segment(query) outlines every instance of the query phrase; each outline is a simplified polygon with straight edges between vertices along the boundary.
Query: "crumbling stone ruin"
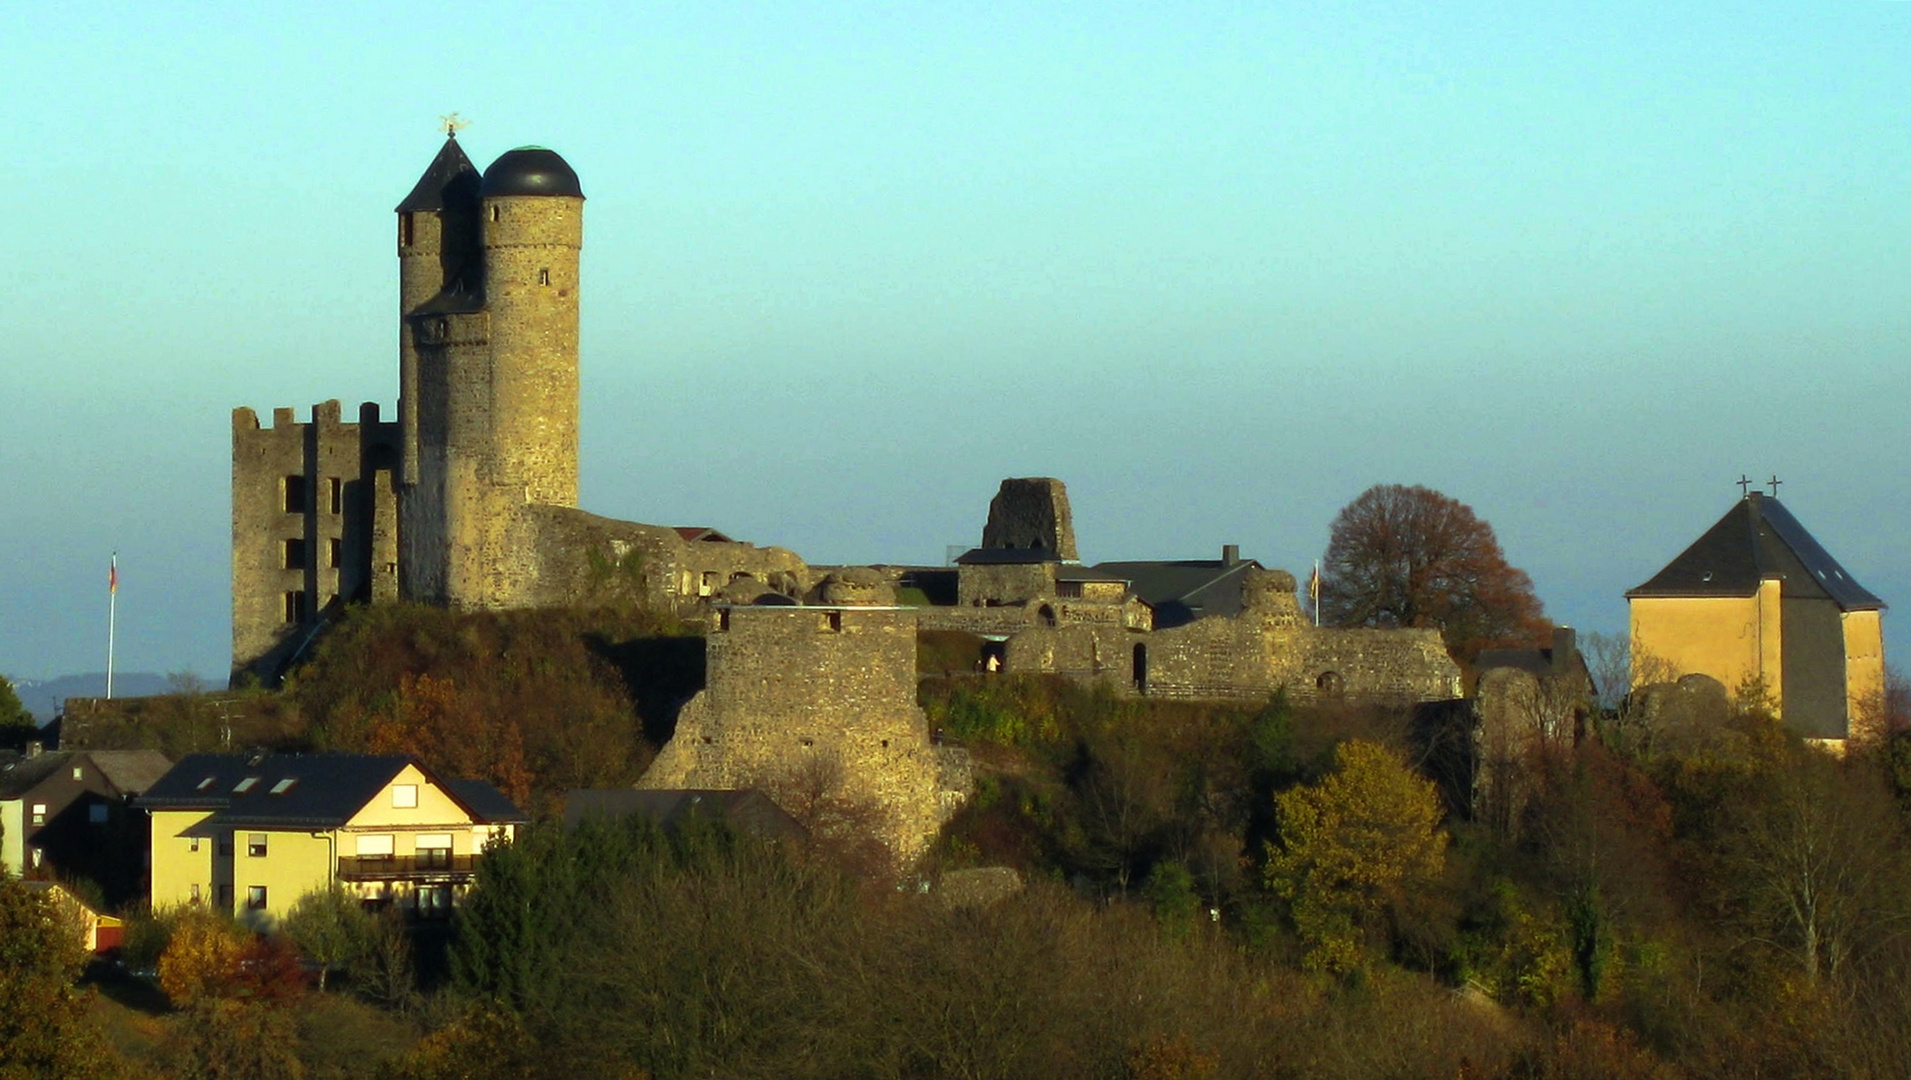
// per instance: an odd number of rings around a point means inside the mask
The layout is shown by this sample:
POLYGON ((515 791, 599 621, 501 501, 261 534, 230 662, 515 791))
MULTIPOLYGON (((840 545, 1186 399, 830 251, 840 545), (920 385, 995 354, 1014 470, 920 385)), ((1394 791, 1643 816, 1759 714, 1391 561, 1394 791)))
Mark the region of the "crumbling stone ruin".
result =
POLYGON ((706 641, 706 686, 679 713, 675 732, 639 783, 640 789, 760 789, 812 831, 835 820, 876 835, 902 861, 919 854, 970 792, 970 764, 965 750, 936 744, 916 699, 916 611, 911 608, 846 602, 852 595, 881 597, 870 576, 861 581, 839 578, 824 587, 839 602, 821 606, 778 604, 716 607, 706 641))
MULTIPOLYGON (((1086 567, 1040 545, 1044 538, 1074 549, 1065 488, 1058 479, 1006 479, 991 504, 982 545, 957 559, 953 602, 921 608, 923 627, 975 633, 993 641, 983 669, 1052 674, 1100 681, 1125 692, 1181 699, 1263 699, 1282 688, 1300 700, 1328 697, 1365 701, 1422 702, 1460 697, 1460 674, 1436 630, 1317 629, 1301 616, 1293 575, 1240 557, 1237 547, 1224 546, 1221 560, 1105 563, 1086 567), (1036 535, 1029 523, 1061 522, 1052 533, 1036 535), (1036 546, 1012 546, 1032 536, 1036 546)), ((938 570, 916 568, 895 574, 931 593, 938 570)))
POLYGON ((1073 562, 1078 558, 1071 511, 1063 482, 1052 478, 1005 479, 991 503, 981 545, 982 550, 1033 550, 1050 552, 1056 559, 1073 562))

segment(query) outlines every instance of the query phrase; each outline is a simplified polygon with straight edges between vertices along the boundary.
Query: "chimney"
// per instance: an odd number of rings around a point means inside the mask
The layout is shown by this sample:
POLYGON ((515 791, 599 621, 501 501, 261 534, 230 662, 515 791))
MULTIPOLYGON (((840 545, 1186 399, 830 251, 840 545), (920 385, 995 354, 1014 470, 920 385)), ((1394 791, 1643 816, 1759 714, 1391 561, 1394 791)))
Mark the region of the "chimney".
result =
POLYGON ((1239 551, 1239 545, 1233 544, 1225 544, 1222 550, 1222 567, 1232 567, 1240 562, 1239 551))
POLYGON ((1572 627, 1559 626, 1554 628, 1551 656, 1551 667, 1554 674, 1565 674, 1571 670, 1571 660, 1576 650, 1576 632, 1572 627))

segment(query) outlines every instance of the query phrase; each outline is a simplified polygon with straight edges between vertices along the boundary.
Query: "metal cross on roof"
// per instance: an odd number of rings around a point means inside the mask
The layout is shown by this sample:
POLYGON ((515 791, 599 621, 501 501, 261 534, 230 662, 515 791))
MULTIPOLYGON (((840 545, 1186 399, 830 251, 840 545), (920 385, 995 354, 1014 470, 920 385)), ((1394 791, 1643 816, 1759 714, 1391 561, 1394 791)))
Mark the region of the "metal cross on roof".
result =
POLYGON ((469 126, 469 121, 465 120, 455 111, 438 119, 448 138, 455 138, 457 132, 469 126))
POLYGON ((1741 480, 1737 482, 1741 488, 1742 496, 1749 494, 1749 487, 1754 483, 1742 473, 1741 480))
POLYGON ((1778 488, 1783 482, 1774 473, 1767 483, 1770 488, 1770 493, 1773 498, 1777 498, 1778 488))

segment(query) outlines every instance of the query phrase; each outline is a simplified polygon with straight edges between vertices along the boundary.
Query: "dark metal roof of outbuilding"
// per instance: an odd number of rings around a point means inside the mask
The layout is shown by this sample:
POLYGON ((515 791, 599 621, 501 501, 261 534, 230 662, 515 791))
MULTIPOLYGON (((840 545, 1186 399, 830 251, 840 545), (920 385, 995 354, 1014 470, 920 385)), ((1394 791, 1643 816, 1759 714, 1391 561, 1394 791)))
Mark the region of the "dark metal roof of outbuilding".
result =
POLYGON ((958 565, 1017 565, 1062 562, 1061 556, 1053 550, 1038 548, 1015 549, 1011 548, 975 548, 966 552, 955 560, 958 565))
POLYGON ((485 198, 512 196, 584 197, 576 174, 564 159, 554 151, 538 146, 524 146, 507 152, 498 158, 484 173, 480 195, 485 198))
POLYGON ((479 173, 453 137, 449 137, 408 196, 395 208, 395 212, 436 211, 454 203, 476 199, 479 182, 479 173))
POLYGON ((1090 568, 1103 579, 1128 580, 1132 592, 1156 611, 1155 629, 1165 629, 1211 615, 1237 616, 1243 608, 1242 584, 1248 570, 1263 569, 1255 559, 1242 559, 1232 563, 1214 560, 1144 561, 1105 562, 1090 568))
POLYGON ((1627 597, 1751 596, 1765 579, 1780 579, 1783 596, 1832 599, 1845 611, 1884 609, 1885 603, 1860 585, 1776 499, 1753 491, 1736 504, 1703 535, 1650 580, 1626 593, 1627 597))

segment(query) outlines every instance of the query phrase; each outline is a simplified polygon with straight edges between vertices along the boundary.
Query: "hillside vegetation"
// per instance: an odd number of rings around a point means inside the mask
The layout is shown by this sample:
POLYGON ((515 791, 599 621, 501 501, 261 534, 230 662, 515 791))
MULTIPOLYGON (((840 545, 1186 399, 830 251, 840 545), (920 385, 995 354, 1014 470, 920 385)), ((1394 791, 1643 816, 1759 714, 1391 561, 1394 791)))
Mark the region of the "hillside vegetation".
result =
MULTIPOLYGON (((450 975, 422 991, 390 956, 345 961, 333 990, 198 1009, 169 1021, 200 1032, 153 1061, 213 1053, 225 1014, 267 1031, 269 1015, 345 993, 385 1002, 419 1040, 326 1075, 546 1077, 837 1076, 898 1077, 1904 1077, 1911 1062, 1911 735, 1834 757, 1790 736, 1753 693, 1656 735, 1640 715, 1597 717, 1583 741, 1537 749, 1524 763, 1531 791, 1514 810, 1477 823, 1426 780, 1424 737, 1403 709, 1144 702, 1056 678, 974 675, 971 642, 925 639, 920 699, 933 729, 975 756, 978 787, 923 865, 898 880, 835 859, 832 850, 769 846, 713 826, 667 836, 639 823, 566 831, 546 821, 488 860, 452 929, 450 975), (1029 888, 988 908, 951 910, 935 890, 939 874, 995 864, 1018 868, 1029 888)), ((399 606, 353 613, 293 678, 276 704, 297 746, 420 752, 450 773, 487 776, 547 815, 567 787, 631 783, 669 730, 674 710, 701 682, 701 643, 683 627, 634 612, 534 612, 465 616, 399 606)))

